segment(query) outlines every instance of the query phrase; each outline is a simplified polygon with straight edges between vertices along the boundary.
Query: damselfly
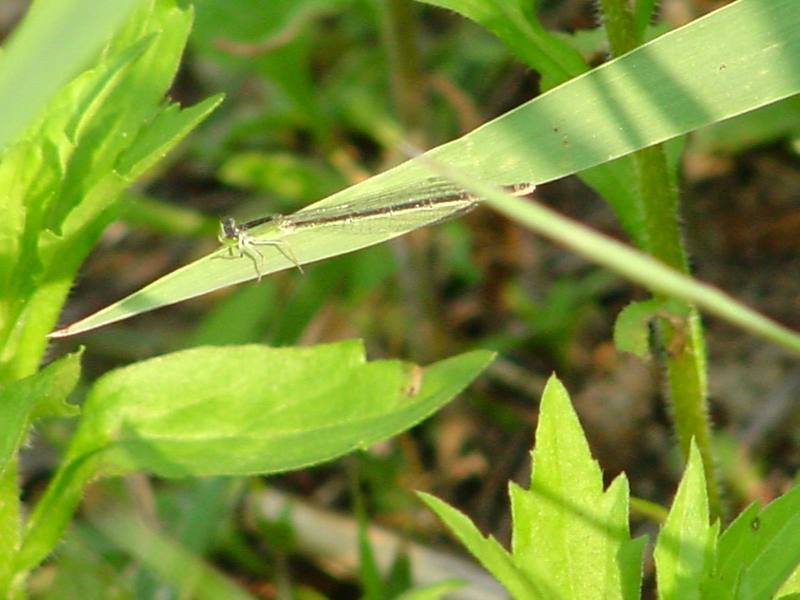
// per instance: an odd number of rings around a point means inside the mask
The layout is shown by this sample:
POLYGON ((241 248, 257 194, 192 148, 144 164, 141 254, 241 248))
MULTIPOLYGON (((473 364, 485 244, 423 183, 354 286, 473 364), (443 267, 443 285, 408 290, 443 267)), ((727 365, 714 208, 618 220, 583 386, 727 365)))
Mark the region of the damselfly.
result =
MULTIPOLYGON (((248 258, 252 261, 259 281, 262 275, 261 268, 264 258, 258 246, 273 246, 302 272, 302 268, 290 246, 283 236, 300 230, 337 228, 344 232, 358 232, 377 233, 394 231, 408 224, 420 222, 420 215, 425 214, 425 225, 438 223, 469 212, 480 203, 481 198, 441 179, 432 179, 422 185, 391 192, 378 194, 334 205, 303 209, 290 215, 272 215, 239 224, 232 217, 221 220, 218 238, 227 250, 227 258, 248 258)), ((526 196, 534 191, 536 185, 529 183, 500 186, 502 190, 516 196, 526 196)))

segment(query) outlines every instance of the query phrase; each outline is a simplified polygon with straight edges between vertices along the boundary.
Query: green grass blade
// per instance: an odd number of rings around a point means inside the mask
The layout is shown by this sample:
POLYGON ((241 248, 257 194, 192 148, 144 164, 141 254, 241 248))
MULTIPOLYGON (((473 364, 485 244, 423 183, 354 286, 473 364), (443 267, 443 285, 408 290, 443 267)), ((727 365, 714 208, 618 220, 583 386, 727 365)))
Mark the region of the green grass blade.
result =
POLYGON ((800 352, 800 335, 738 302, 722 291, 671 268, 659 261, 618 241, 601 234, 534 201, 515 198, 484 184, 475 182, 454 170, 434 163, 435 168, 472 192, 485 198, 486 203, 508 217, 551 239, 593 262, 604 266, 630 280, 639 283, 653 292, 684 300, 764 338, 795 352, 800 352))
MULTIPOLYGON (((464 136, 429 152, 432 158, 470 173, 473 178, 492 183, 541 182, 553 180, 615 159, 642 148, 755 109, 800 92, 800 74, 795 57, 800 56, 800 2, 783 0, 766 3, 756 0, 741 0, 662 36, 621 57, 560 86, 464 136)), ((235 261, 213 260, 210 255, 162 278, 130 296, 58 332, 56 336, 76 334, 256 277, 251 263, 246 260, 235 261)), ((414 228, 405 226, 392 233, 361 235, 306 232, 292 238, 292 249, 302 263, 316 261, 391 239, 414 228)), ((419 161, 410 161, 325 199, 319 204, 330 205, 395 188, 412 187, 430 174, 427 166, 419 161)), ((266 252, 263 274, 293 266, 279 252, 266 252)), ((429 224, 422 215, 415 227, 429 224)), ((732 315, 741 322, 742 314, 732 315)))

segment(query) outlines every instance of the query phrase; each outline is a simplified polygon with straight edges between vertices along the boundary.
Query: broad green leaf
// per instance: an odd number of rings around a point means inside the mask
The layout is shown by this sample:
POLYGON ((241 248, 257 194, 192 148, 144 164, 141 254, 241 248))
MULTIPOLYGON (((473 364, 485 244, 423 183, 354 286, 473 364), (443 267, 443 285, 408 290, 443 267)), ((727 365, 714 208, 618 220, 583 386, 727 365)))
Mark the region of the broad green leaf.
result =
POLYGON ((510 484, 513 526, 511 555, 493 539, 483 537, 467 517, 433 497, 421 494, 423 500, 433 509, 470 551, 506 588, 515 598, 611 599, 616 598, 632 600, 640 597, 642 558, 645 539, 631 540, 628 525, 628 485, 624 476, 618 477, 605 492, 600 468, 592 458, 583 432, 564 388, 554 376, 544 390, 533 458, 532 482, 529 490, 510 484))
POLYGON ((623 598, 632 600, 639 597, 641 581, 641 557, 644 540, 631 540, 628 525, 628 484, 624 475, 619 477, 604 492, 601 470, 591 454, 584 434, 565 389, 555 377, 551 377, 543 393, 533 458, 532 478, 529 491, 511 483, 513 527, 512 541, 514 561, 533 580, 546 581, 555 595, 561 598, 623 598))
POLYGON ((641 358, 647 357, 649 353, 649 337, 650 333, 649 324, 655 317, 662 316, 669 318, 672 313, 678 318, 687 318, 689 314, 684 303, 671 299, 659 299, 650 300, 631 303, 622 310, 616 319, 614 327, 614 341, 616 348, 620 351, 629 352, 641 358))
POLYGON ((275 349, 256 346, 193 349, 146 361, 111 373, 98 380, 87 399, 81 429, 77 432, 71 456, 88 454, 102 447, 104 466, 111 472, 144 469, 166 477, 266 473, 294 469, 321 462, 392 435, 420 421, 462 389, 488 361, 488 352, 475 352, 422 370, 396 361, 365 362, 359 342, 314 347, 275 349))
POLYGON ((64 357, 49 365, 36 374, 0 387, 0 477, 3 474, 8 461, 12 458, 24 441, 31 422, 35 417, 54 416, 74 416, 78 411, 77 407, 65 401, 76 385, 80 375, 80 356, 82 351, 64 357))
POLYGON ((721 594, 742 599, 772 598, 784 582, 800 563, 800 486, 796 486, 761 510, 755 502, 744 510, 720 536, 714 572, 707 583, 704 598, 720 597, 721 594))
POLYGON ((27 128, 52 95, 87 62, 129 14, 139 0, 105 0, 99 3, 94 0, 75 0, 68 2, 57 0, 38 0, 31 7, 25 18, 5 46, 0 64, 0 115, 0 152, 27 128))
POLYGON ((708 504, 702 460, 696 446, 692 443, 688 463, 666 521, 660 531, 654 553, 659 598, 667 600, 689 600, 701 598, 701 584, 704 578, 711 570, 716 548, 718 525, 710 526, 708 504))
POLYGON ((541 594, 547 589, 545 582, 532 582, 527 577, 514 563, 511 556, 492 536, 484 537, 467 516, 453 508, 437 498, 428 494, 418 492, 420 497, 432 511, 434 511, 460 541, 481 563, 511 594, 514 598, 523 599, 547 597, 541 594))
MULTIPOLYGON (((429 152, 427 156, 470 173, 477 180, 499 184, 549 181, 611 161, 631 152, 769 104, 800 92, 800 76, 792 58, 800 53, 800 4, 790 0, 765 3, 758 0, 739 0, 556 88, 464 136, 429 152)), ((74 334, 256 277, 249 260, 213 260, 211 255, 163 277, 134 294, 60 331, 60 335, 74 334)), ((311 262, 385 241, 436 220, 422 212, 414 222, 399 224, 395 230, 369 234, 340 231, 305 231, 287 239, 300 263, 311 262)), ((319 204, 358 203, 377 194, 412 188, 429 176, 426 163, 415 159, 327 198, 319 204)), ((277 251, 266 253, 262 274, 294 266, 277 251)))
POLYGON ((308 348, 271 348, 258 346, 206 347, 178 352, 109 372, 95 383, 84 404, 82 420, 59 470, 32 515, 16 570, 31 569, 51 550, 75 508, 86 482, 96 477, 143 470, 166 477, 260 474, 289 470, 322 462, 396 434, 423 420, 463 389, 491 361, 491 352, 474 352, 445 360, 424 369, 397 361, 366 362, 359 342, 347 342, 308 348))

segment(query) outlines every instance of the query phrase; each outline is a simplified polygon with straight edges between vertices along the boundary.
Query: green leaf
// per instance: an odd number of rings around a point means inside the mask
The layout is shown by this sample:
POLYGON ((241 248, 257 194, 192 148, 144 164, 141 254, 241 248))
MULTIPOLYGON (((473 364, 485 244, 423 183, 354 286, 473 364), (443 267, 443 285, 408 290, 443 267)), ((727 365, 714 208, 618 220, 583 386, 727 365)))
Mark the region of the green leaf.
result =
POLYGON ((437 363, 424 369, 397 361, 366 362, 360 342, 345 342, 309 348, 271 348, 259 346, 205 347, 178 352, 109 372, 95 383, 84 404, 82 420, 60 468, 32 515, 16 570, 31 569, 52 549, 78 502, 85 483, 98 476, 120 474, 140 469, 166 477, 260 474, 294 469, 328 460, 399 433, 426 418, 464 388, 492 360, 491 352, 472 352, 437 363))
POLYGON ((474 21, 491 31, 499 38, 524 62, 543 76, 542 89, 549 89, 588 70, 588 66, 579 53, 561 37, 549 31, 542 25, 537 16, 525 2, 502 0, 423 0, 424 2, 457 12, 474 21))
POLYGON ((718 524, 712 527, 709 522, 708 500, 701 457, 693 441, 688 463, 666 521, 659 534, 654 553, 659 599, 701 599, 701 584, 704 578, 711 570, 715 553, 718 524))
POLYGON ((762 510, 754 503, 744 510, 722 534, 719 541, 714 573, 707 583, 705 598, 718 597, 722 594, 743 599, 771 598, 800 563, 800 486, 795 486, 792 490, 773 501, 762 510))
POLYGON ((80 375, 80 357, 83 351, 78 351, 53 362, 36 374, 0 387, 0 477, 4 473, 7 463, 14 455, 24 441, 31 421, 37 417, 54 416, 74 416, 79 412, 77 406, 65 402, 77 383, 80 375))
POLYGON ((5 46, 0 64, 0 115, 0 152, 31 124, 51 96, 85 64, 129 14, 139 0, 107 0, 99 3, 92 0, 75 0, 68 2, 57 0, 39 0, 33 4, 25 18, 5 46))
POLYGON ((602 474, 596 461, 592 459, 589 447, 565 389, 555 377, 551 377, 543 393, 533 458, 532 480, 529 491, 511 484, 513 527, 512 543, 515 563, 534 580, 547 581, 553 593, 562 598, 638 598, 640 593, 642 540, 631 540, 628 525, 628 483, 624 475, 618 476, 604 492, 602 474))
MULTIPOLYGON (((120 190, 130 183, 129 178, 137 175, 133 168, 136 163, 144 159, 145 151, 166 151, 151 141, 162 136, 153 126, 175 125, 180 118, 176 110, 163 106, 163 98, 177 70, 192 20, 192 10, 178 5, 177 0, 147 0, 105 49, 100 64, 80 77, 64 90, 50 113, 46 125, 49 135, 60 142, 61 151, 70 162, 57 196, 52 201, 45 225, 65 238, 62 245, 48 237, 40 244, 42 252, 59 252, 59 265, 63 260, 64 246, 69 247, 77 236, 115 203, 120 190), (60 139, 63 129, 71 144, 68 148, 60 139), (65 127, 61 125, 62 114, 69 118, 65 127)), ((96 240, 83 234, 90 246, 96 240)))
POLYGON ((161 156, 212 108, 215 98, 183 113, 163 106, 163 98, 174 77, 192 20, 192 11, 177 0, 149 0, 140 2, 136 12, 106 45, 96 63, 63 88, 49 103, 41 117, 19 142, 5 150, 0 165, 0 232, 0 288, 7 292, 0 300, 0 338, 4 352, 0 356, 0 381, 24 377, 36 369, 46 345, 45 335, 53 326, 79 265, 112 218, 119 192, 131 183, 131 179, 161 156))
POLYGON ((617 477, 605 492, 600 468, 592 458, 584 435, 565 389, 553 375, 548 383, 543 394, 534 450, 532 479, 529 491, 510 484, 513 525, 511 556, 492 537, 484 538, 466 516, 431 496, 420 495, 466 546, 515 598, 636 599, 640 595, 642 555, 645 539, 630 540, 628 521, 628 485, 624 476, 617 477))
POLYGON ((179 106, 174 103, 157 113, 155 117, 141 129, 140 133, 135 142, 122 153, 118 162, 116 169, 120 174, 130 180, 134 180, 160 160, 181 140, 211 113, 223 101, 223 95, 217 94, 189 108, 181 110, 179 106))
MULTIPOLYGON (((527 2, 500 2, 496 0, 422 0, 427 2, 454 10, 479 23, 496 34, 523 61, 531 68, 539 73, 542 79, 541 88, 546 91, 588 70, 588 66, 570 40, 564 36, 548 31, 539 20, 535 5, 527 2)), ((627 156, 596 166, 579 173, 579 177, 610 203, 625 230, 640 247, 644 247, 643 225, 635 163, 627 156)), ((589 32, 606 43, 605 32, 601 27, 589 32)))
POLYGON ((616 348, 620 351, 629 352, 641 358, 646 358, 649 354, 649 339, 650 333, 649 324, 655 317, 674 315, 680 318, 685 318, 689 316, 686 304, 670 298, 666 299, 659 298, 645 301, 634 302, 625 307, 617 317, 614 327, 614 341, 616 348))
MULTIPOLYGON (((793 0, 778 0, 767 3, 756 0, 739 0, 568 82, 460 138, 429 152, 427 156, 470 173, 477 180, 499 184, 549 181, 611 161, 629 153, 774 102, 800 92, 800 80, 792 58, 800 53, 800 5, 793 0)), ((74 334, 256 277, 249 260, 212 260, 212 254, 170 274, 126 298, 59 332, 60 336, 74 334)), ((379 243, 430 223, 436 219, 422 216, 413 223, 398 224, 396 230, 368 235, 343 231, 298 233, 288 240, 301 263, 311 262, 379 243)), ((353 202, 356 207, 362 199, 391 191, 413 188, 428 177, 428 166, 415 159, 321 201, 321 206, 353 202)), ((263 274, 293 266, 278 251, 266 253, 263 274)))
POLYGON ((82 350, 55 361, 34 375, 0 386, 0 595, 5 597, 9 590, 13 573, 11 567, 22 538, 21 532, 22 514, 19 491, 17 454, 29 431, 31 422, 37 417, 56 416, 71 416, 77 413, 77 407, 67 403, 66 399, 77 383, 80 373, 80 358, 82 350))
POLYGON ((422 420, 457 393, 485 366, 490 354, 480 351, 439 363, 422 371, 397 361, 365 362, 360 343, 351 342, 310 348, 275 349, 256 346, 200 348, 179 352, 111 372, 96 382, 86 401, 83 419, 70 455, 71 459, 102 449, 104 463, 110 472, 144 469, 166 477, 266 473, 284 471, 322 462, 393 435, 422 420), (422 388, 412 395, 415 377, 422 377, 422 388))

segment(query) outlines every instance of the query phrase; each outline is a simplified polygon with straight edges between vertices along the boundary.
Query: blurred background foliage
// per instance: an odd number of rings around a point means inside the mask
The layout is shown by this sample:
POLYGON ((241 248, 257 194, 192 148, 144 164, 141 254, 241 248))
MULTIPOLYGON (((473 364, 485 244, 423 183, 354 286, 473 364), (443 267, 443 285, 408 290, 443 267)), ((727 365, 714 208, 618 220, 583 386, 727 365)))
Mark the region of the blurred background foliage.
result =
MULTIPOLYGON (((179 597, 147 553, 170 542, 136 534, 137 521, 126 523, 130 548, 119 537, 120 524, 92 518, 93 506, 118 501, 194 553, 178 565, 207 560, 234 577, 255 597, 350 598, 376 588, 369 548, 350 561, 344 549, 367 523, 386 527, 372 549, 379 560, 401 538, 419 578, 419 551, 435 553, 446 538, 440 524, 413 498, 412 489, 426 489, 468 513, 482 529, 508 542, 507 480, 525 480, 537 402, 545 377, 555 369, 570 391, 607 478, 626 470, 636 496, 667 502, 680 468, 652 366, 616 353, 611 342, 614 315, 640 293, 625 282, 514 227, 486 209, 464 219, 306 268, 306 274, 287 272, 149 314, 83 337, 86 376, 170 350, 204 344, 307 344, 353 337, 364 338, 371 358, 398 357, 423 363, 472 348, 497 349, 501 356, 462 399, 410 433, 333 464, 262 480, 215 479, 167 484, 138 477, 99 485, 86 494, 84 514, 53 561, 36 575, 41 597, 179 597), (294 497, 294 525, 288 525, 283 498, 294 497)), ((125 197, 124 219, 108 229, 73 294, 64 320, 88 313, 214 248, 217 217, 230 214, 240 218, 291 211, 403 160, 380 143, 389 133, 402 131, 421 146, 434 147, 531 98, 545 85, 489 32, 447 10, 403 0, 195 0, 195 26, 172 96, 186 105, 223 91, 227 100, 183 145, 125 197)), ((800 210, 799 159, 800 103, 794 98, 692 135, 684 151, 681 183, 687 239, 696 273, 798 330, 800 210)), ((800 373, 786 353, 722 322, 709 326, 710 380, 726 504, 735 509, 755 498, 769 499, 787 488, 800 463, 797 397, 800 373)), ((540 0, 541 22, 575 46, 593 66, 608 57, 592 1, 540 0)), ((611 235, 624 236, 610 209, 574 176, 542 187, 539 199, 611 235)), ((64 444, 67 424, 41 426, 34 459, 25 464, 30 495, 46 472, 51 448, 64 444)), ((720 5, 706 0, 663 1, 659 32, 685 23, 720 5)), ((2 27, 8 32, 24 3, 7 2, 2 27)), ((641 516, 633 525, 634 536, 655 528, 641 516)), ((404 565, 396 564, 394 589, 403 589, 404 565)), ((58 344, 59 354, 78 345, 70 340, 58 344)))

